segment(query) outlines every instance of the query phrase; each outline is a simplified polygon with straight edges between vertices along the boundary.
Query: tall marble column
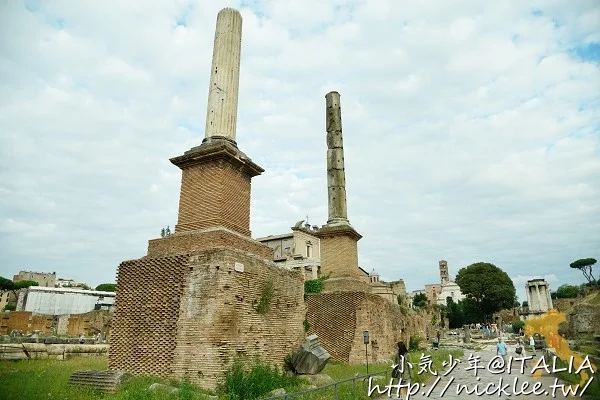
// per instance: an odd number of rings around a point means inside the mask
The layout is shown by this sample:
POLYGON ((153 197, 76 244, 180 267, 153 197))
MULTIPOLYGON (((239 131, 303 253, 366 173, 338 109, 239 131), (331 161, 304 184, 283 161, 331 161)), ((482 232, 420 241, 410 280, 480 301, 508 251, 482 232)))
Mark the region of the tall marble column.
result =
POLYGON ((338 92, 333 91, 326 95, 326 111, 327 151, 327 171, 328 193, 328 212, 329 212, 327 224, 348 223, 345 178, 343 143, 341 115, 340 96, 338 92))
POLYGON ((205 141, 214 138, 223 138, 235 143, 236 133, 241 51, 242 18, 240 12, 231 8, 225 8, 218 12, 214 43, 207 110, 205 133, 205 141))

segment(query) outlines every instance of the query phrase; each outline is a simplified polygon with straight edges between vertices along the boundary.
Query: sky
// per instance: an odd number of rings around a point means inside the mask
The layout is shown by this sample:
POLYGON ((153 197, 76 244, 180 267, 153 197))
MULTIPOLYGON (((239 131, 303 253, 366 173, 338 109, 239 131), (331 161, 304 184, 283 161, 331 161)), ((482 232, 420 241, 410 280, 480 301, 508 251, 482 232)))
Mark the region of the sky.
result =
POLYGON ((237 134, 238 147, 266 171, 252 180, 251 230, 253 238, 288 232, 299 219, 321 226, 327 221, 325 94, 335 89, 341 96, 349 221, 364 236, 358 243, 360 267, 378 272, 383 280, 404 279, 408 291, 439 282, 438 260, 447 259, 451 275, 474 262, 492 262, 510 275, 523 302, 526 279, 545 277, 553 290, 563 283, 582 284, 583 274, 568 265, 579 258, 600 258, 600 5, 596 0, 499 2, 465 1, 326 0, 186 1, 6 1, 0 5, 0 276, 10 277, 22 270, 48 272, 94 285, 115 281, 118 263, 146 255, 148 239, 160 237, 161 228, 176 225, 181 171, 168 160, 202 143, 216 15, 224 7, 238 8, 244 18, 237 134))

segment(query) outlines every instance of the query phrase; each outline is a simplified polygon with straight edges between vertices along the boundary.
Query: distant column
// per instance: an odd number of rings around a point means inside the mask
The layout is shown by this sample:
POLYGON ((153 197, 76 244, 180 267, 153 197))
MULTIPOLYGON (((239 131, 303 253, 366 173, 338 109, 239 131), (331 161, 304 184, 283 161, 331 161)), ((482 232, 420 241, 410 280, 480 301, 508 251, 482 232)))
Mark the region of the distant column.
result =
POLYGON ((236 129, 240 68, 242 21, 241 14, 237 10, 230 8, 225 8, 218 13, 213 52, 206 120, 205 134, 206 140, 215 137, 224 138, 234 142, 236 138, 236 129))
POLYGON ((343 143, 341 115, 340 96, 338 92, 333 91, 326 95, 326 108, 327 152, 327 171, 328 193, 328 212, 329 212, 327 224, 334 224, 337 222, 348 223, 347 212, 343 143))

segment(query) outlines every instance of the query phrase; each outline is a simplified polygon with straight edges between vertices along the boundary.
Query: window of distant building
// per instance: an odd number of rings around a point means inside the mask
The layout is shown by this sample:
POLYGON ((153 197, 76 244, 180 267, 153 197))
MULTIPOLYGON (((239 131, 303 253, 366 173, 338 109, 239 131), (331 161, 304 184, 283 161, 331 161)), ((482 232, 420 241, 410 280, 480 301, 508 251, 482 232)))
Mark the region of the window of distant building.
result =
POLYGON ((306 246, 306 250, 307 258, 310 258, 311 256, 311 247, 308 243, 306 246))

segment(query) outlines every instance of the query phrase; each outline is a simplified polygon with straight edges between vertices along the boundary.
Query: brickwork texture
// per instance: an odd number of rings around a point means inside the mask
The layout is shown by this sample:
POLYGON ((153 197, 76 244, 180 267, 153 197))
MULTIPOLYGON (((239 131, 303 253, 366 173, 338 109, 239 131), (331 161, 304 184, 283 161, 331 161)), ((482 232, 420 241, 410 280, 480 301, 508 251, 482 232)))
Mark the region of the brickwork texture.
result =
POLYGON ((239 250, 226 247, 216 247, 186 254, 163 257, 149 257, 122 263, 118 272, 116 305, 109 356, 109 368, 123 370, 137 375, 144 374, 181 378, 187 377, 193 382, 207 388, 213 388, 236 355, 255 356, 282 366, 285 355, 295 350, 305 340, 303 324, 305 313, 303 298, 303 279, 300 272, 277 268, 270 260, 239 250), (264 315, 257 312, 257 306, 272 286, 268 310, 264 315))
POLYGON ((172 373, 173 354, 175 349, 176 327, 179 314, 179 304, 184 288, 184 275, 189 257, 184 254, 169 257, 149 258, 126 261, 120 264, 117 274, 117 290, 115 300, 115 312, 113 317, 111 335, 111 344, 109 352, 109 369, 122 370, 136 374, 145 374, 169 377, 172 373))
POLYGON ((209 228, 202 231, 196 231, 177 233, 169 237, 149 240, 148 256, 157 257, 185 253, 219 247, 229 247, 238 249, 250 253, 261 256, 269 260, 273 259, 273 250, 267 246, 262 244, 247 237, 244 237, 238 233, 224 229, 209 228))
POLYGON ((427 324, 427 316, 404 315, 400 307, 376 295, 362 292, 315 293, 307 296, 307 319, 310 325, 309 333, 318 335, 322 346, 329 352, 334 360, 353 363, 363 363, 365 359, 365 346, 363 340, 363 331, 368 329, 370 336, 370 343, 368 347, 368 354, 369 362, 389 361, 397 348, 396 344, 400 339, 408 343, 412 335, 419 335, 424 337, 427 324))
POLYGON ((330 277, 351 277, 360 278, 361 276, 358 266, 358 260, 357 243, 355 239, 346 235, 337 235, 333 236, 320 237, 321 255, 321 274, 326 276, 330 273, 330 277))
POLYGON ((223 159, 219 159, 204 163, 192 165, 182 169, 182 176, 178 220, 175 231, 181 232, 221 226, 250 237, 250 183, 251 177, 235 166, 223 159))

